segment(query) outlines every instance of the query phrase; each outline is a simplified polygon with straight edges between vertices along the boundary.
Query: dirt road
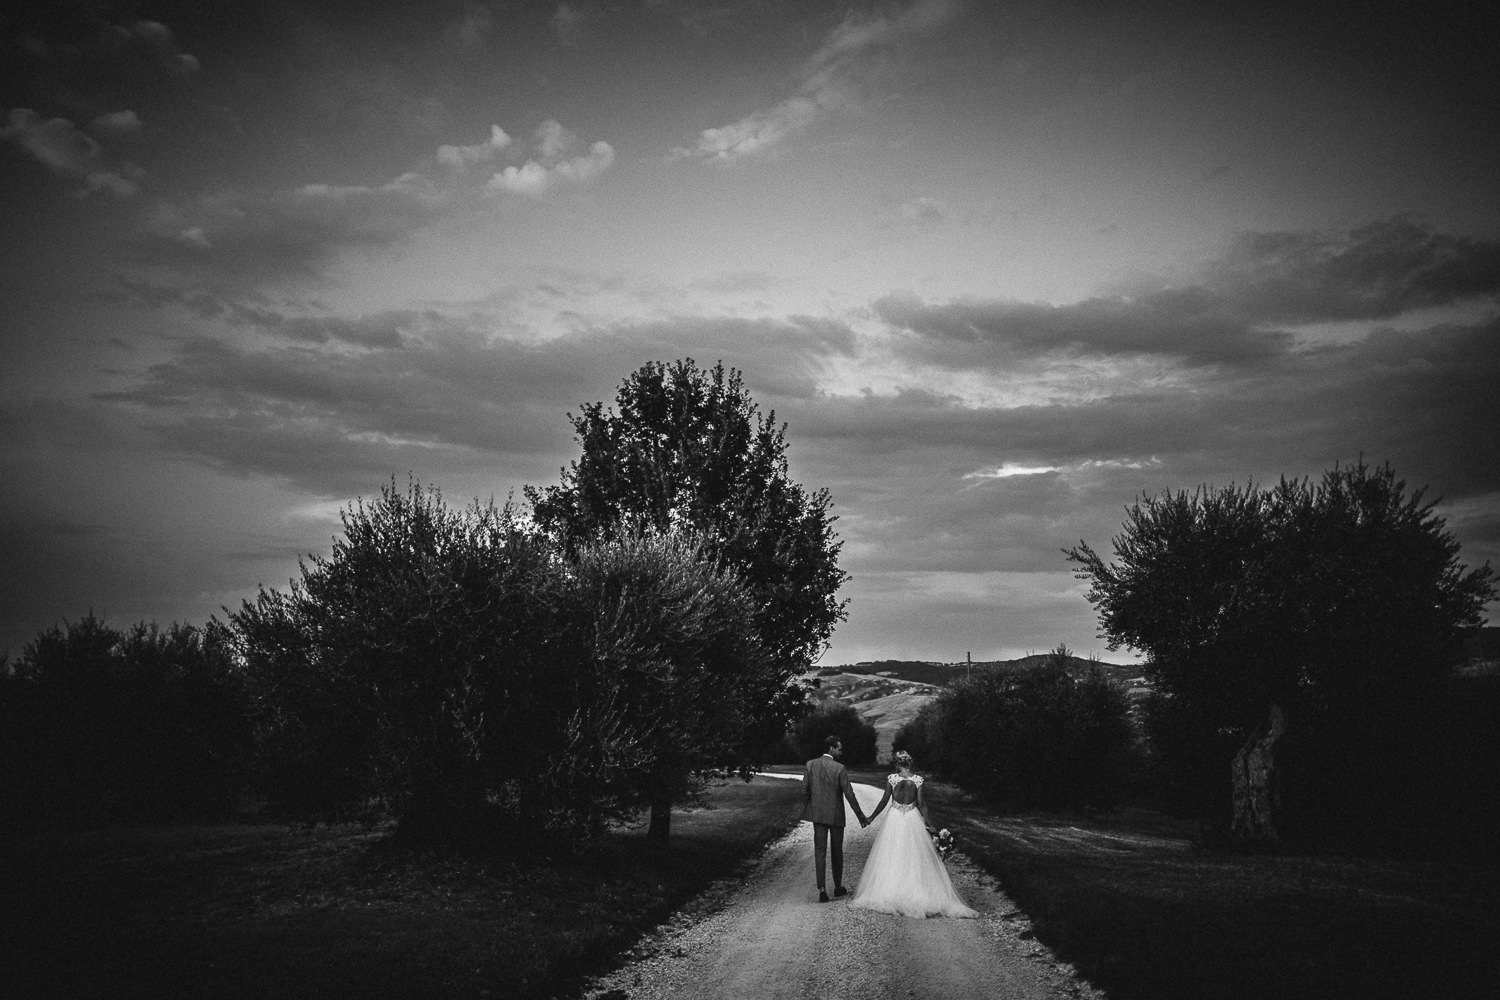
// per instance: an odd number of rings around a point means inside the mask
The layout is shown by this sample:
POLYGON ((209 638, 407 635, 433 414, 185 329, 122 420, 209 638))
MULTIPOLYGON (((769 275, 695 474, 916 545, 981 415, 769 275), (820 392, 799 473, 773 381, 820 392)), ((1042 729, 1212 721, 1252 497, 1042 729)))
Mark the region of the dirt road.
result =
MULTIPOLYGON (((849 908, 846 897, 823 905, 815 900, 811 824, 804 823, 770 848, 745 883, 729 892, 722 908, 695 922, 681 922, 663 934, 632 963, 594 983, 586 995, 593 1000, 739 1000, 912 998, 934 1000, 1077 998, 1103 1000, 1103 994, 1078 978, 1030 937, 1029 923, 991 879, 957 853, 947 861, 958 893, 982 915, 977 920, 913 919, 849 908)), ((845 883, 853 891, 882 818, 865 831, 852 822, 845 839, 845 883)), ((881 793, 869 785, 856 785, 856 794, 868 814, 881 793)))

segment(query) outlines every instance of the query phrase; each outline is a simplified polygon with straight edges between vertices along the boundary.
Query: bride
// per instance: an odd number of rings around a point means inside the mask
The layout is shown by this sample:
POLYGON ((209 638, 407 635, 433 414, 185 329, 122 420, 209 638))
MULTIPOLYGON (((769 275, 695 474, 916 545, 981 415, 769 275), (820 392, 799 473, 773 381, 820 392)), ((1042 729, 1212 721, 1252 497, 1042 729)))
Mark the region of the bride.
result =
POLYGON ((919 918, 931 916, 976 917, 978 913, 963 903, 953 887, 944 863, 928 834, 931 825, 922 791, 923 777, 912 772, 912 757, 903 750, 895 754, 898 771, 888 776, 886 791, 870 818, 872 823, 891 802, 892 811, 876 836, 850 906, 919 918))

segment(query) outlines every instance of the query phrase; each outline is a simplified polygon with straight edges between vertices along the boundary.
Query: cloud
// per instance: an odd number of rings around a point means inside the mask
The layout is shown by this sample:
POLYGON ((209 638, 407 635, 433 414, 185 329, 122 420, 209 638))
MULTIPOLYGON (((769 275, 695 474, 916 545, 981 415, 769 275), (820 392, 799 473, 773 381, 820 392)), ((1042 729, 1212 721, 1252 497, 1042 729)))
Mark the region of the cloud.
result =
POLYGON ((671 159, 728 162, 762 152, 782 142, 786 137, 802 130, 820 117, 824 109, 813 99, 798 95, 770 109, 756 112, 732 124, 704 130, 693 147, 674 149, 671 159))
POLYGON ((134 111, 128 109, 107 113, 96 117, 87 127, 89 132, 108 137, 117 137, 137 134, 143 129, 143 124, 134 111))
POLYGON ((13 90, 13 102, 79 120, 89 120, 119 108, 125 98, 132 104, 159 93, 179 93, 201 70, 199 59, 178 47, 171 29, 161 22, 143 19, 116 21, 106 10, 119 4, 50 4, 29 5, 33 8, 73 8, 65 10, 22 10, 18 5, 0 33, 0 65, 7 67, 6 82, 13 90))
POLYGON ((451 205, 454 193, 413 172, 380 186, 310 184, 291 191, 266 192, 222 190, 175 202, 156 202, 146 220, 138 252, 141 263, 170 265, 183 275, 210 275, 242 286, 277 277, 317 277, 328 261, 347 248, 387 246, 438 217, 451 205))
POLYGON ((113 30, 121 48, 128 50, 140 48, 159 69, 173 76, 184 79, 191 77, 200 71, 201 65, 197 57, 182 51, 175 43, 171 29, 159 22, 147 20, 139 20, 126 25, 115 26, 113 30))
POLYGON ((1389 319, 1421 309, 1495 300, 1500 294, 1500 242, 1444 235, 1402 216, 1339 232, 1250 232, 1234 237, 1222 253, 1201 263, 1188 284, 1059 304, 971 298, 931 304, 909 295, 890 295, 873 304, 877 317, 909 337, 897 347, 904 356, 949 369, 1002 370, 1025 359, 1072 354, 1105 357, 1153 355, 1178 359, 1192 365, 1269 363, 1298 348, 1297 325, 1320 322, 1389 319))
POLYGON ((1260 361, 1287 349, 1293 339, 1286 332, 1261 330, 1226 307, 1225 303, 1201 289, 1163 290, 1139 297, 1094 298, 1067 305, 1000 300, 966 299, 931 305, 909 295, 891 295, 874 303, 875 314, 893 327, 913 335, 899 348, 904 355, 943 367, 957 369, 1006 367, 1019 358, 1055 352, 1078 352, 1103 355, 1144 354, 1172 355, 1194 364, 1260 361))
POLYGON ((419 228, 456 211, 477 208, 485 196, 506 195, 538 196, 562 185, 582 185, 596 180, 614 162, 614 150, 601 140, 579 155, 568 155, 579 143, 577 136, 551 119, 538 128, 534 144, 536 155, 522 165, 491 172, 493 161, 516 152, 516 144, 500 125, 491 125, 488 139, 470 145, 444 144, 396 178, 377 184, 305 184, 293 190, 273 191, 222 190, 179 201, 158 203, 146 223, 146 237, 140 252, 147 261, 187 268, 214 269, 245 282, 276 275, 317 276, 328 261, 344 249, 390 245, 419 228))
POLYGON ((368 491, 389 476, 414 470, 427 479, 472 478, 477 468, 494 468, 498 490, 508 483, 551 481, 568 452, 572 431, 565 414, 574 404, 611 399, 620 380, 646 362, 694 356, 707 366, 722 358, 730 367, 741 367, 763 409, 814 393, 818 368, 830 357, 853 347, 848 329, 813 318, 767 321, 689 319, 597 329, 536 344, 483 334, 484 318, 403 311, 348 317, 319 313, 288 315, 218 298, 151 286, 127 286, 132 299, 155 306, 183 305, 205 320, 225 323, 224 334, 197 336, 176 345, 170 358, 145 370, 133 384, 95 396, 101 403, 135 415, 168 450, 238 476, 266 476, 321 495, 349 496, 368 491), (258 339, 226 335, 248 326, 264 336, 258 339))
POLYGON ((915 37, 930 32, 950 19, 956 8, 950 0, 917 0, 891 15, 850 13, 799 68, 794 93, 772 107, 754 111, 733 123, 703 130, 692 145, 673 149, 667 160, 726 163, 764 153, 808 128, 828 114, 862 105, 864 92, 884 66, 891 53, 915 37))
POLYGON ((948 205, 940 199, 924 196, 919 196, 903 201, 885 213, 884 222, 888 225, 895 225, 928 228, 937 226, 948 220, 950 213, 948 205))
POLYGON ((486 185, 487 190, 536 197, 562 184, 584 184, 595 180, 613 164, 616 154, 608 142, 595 141, 587 151, 576 156, 568 155, 579 145, 577 136, 553 120, 548 120, 538 128, 535 138, 537 156, 518 166, 508 166, 491 177, 486 185))
POLYGON ((102 147, 99 142, 81 130, 71 121, 61 118, 44 119, 31 109, 17 108, 10 111, 5 125, 0 126, 0 141, 10 141, 54 173, 80 182, 82 186, 75 191, 79 197, 102 191, 123 199, 139 192, 138 182, 145 173, 128 163, 113 169, 106 168, 102 147))
POLYGON ((468 146, 443 145, 438 148, 435 154, 435 159, 442 164, 456 170, 464 170, 474 164, 487 162, 494 159, 499 153, 511 145, 512 139, 497 125, 492 125, 490 138, 485 142, 468 146))
POLYGON ((1441 234, 1407 216, 1398 216, 1344 232, 1256 232, 1239 235, 1225 254, 1209 262, 1200 273, 1204 287, 1218 294, 1240 312, 1268 322, 1301 323, 1334 320, 1384 319, 1411 310, 1500 295, 1500 242, 1441 234))

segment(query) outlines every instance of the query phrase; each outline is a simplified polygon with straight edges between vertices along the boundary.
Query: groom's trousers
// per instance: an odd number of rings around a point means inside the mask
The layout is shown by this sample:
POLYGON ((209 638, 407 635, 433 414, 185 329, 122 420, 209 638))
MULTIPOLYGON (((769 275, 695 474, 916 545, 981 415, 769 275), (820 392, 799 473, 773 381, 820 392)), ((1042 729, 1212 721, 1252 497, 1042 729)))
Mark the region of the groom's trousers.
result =
POLYGON ((826 890, 825 871, 831 842, 831 857, 833 880, 836 888, 842 886, 843 862, 843 843, 844 827, 813 822, 816 877, 816 886, 821 891, 826 890))

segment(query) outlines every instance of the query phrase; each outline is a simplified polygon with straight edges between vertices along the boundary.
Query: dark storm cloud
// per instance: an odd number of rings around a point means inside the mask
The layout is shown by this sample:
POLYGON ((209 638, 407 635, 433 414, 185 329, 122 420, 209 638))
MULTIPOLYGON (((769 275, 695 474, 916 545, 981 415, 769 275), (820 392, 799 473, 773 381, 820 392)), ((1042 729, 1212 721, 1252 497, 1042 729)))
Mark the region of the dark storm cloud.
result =
POLYGON ((1335 320, 1388 319, 1407 311, 1500 295, 1500 242, 1441 234, 1407 217, 1395 217, 1345 232, 1247 232, 1236 239, 1225 254, 1202 269, 1205 285, 1243 316, 1264 323, 1301 323, 1335 320))
POLYGON ((354 317, 323 314, 297 314, 201 289, 188 289, 133 279, 122 275, 115 278, 119 293, 106 296, 115 300, 153 308, 180 306, 199 319, 224 321, 232 326, 247 327, 289 341, 313 344, 336 342, 367 348, 396 348, 402 346, 404 333, 429 322, 442 321, 436 313, 413 310, 393 310, 354 317))
POLYGON ((874 304, 879 318, 914 336, 902 346, 907 356, 950 368, 987 368, 1008 366, 1020 358, 1070 352, 1105 355, 1152 354, 1176 356, 1191 364, 1257 361, 1279 352, 1291 341, 1286 333, 1260 331, 1227 307, 1224 300, 1202 289, 1163 290, 1134 298, 1094 298, 1068 305, 992 300, 966 300, 930 305, 910 297, 889 296, 874 304))
POLYGON ((53 173, 73 180, 82 185, 74 191, 79 196, 105 191, 117 197, 126 198, 139 193, 138 181, 144 176, 143 170, 127 162, 113 163, 107 159, 101 144, 70 121, 60 118, 44 119, 29 108, 17 108, 10 111, 0 129, 0 142, 10 142, 53 173))
POLYGON ((19 6, 0 22, 0 103, 30 105, 87 119, 119 109, 119 102, 168 88, 176 90, 200 71, 199 59, 181 48, 170 25, 131 14, 131 5, 103 3, 41 3, 19 6))
POLYGON ((472 344, 441 351, 419 344, 400 350, 348 353, 298 345, 250 351, 205 338, 183 344, 173 360, 152 367, 139 385, 123 391, 99 394, 101 401, 143 408, 146 424, 170 449, 239 475, 260 474, 291 482, 322 495, 352 496, 395 474, 411 470, 448 470, 474 461, 477 454, 521 456, 552 451, 566 435, 565 424, 549 434, 514 376, 524 363, 524 350, 510 345, 482 349, 472 344))
POLYGON ((1057 305, 977 298, 930 304, 909 296, 891 296, 874 303, 878 317, 909 336, 898 347, 907 357, 948 368, 1005 368, 1038 355, 1158 355, 1178 358, 1190 365, 1265 363, 1292 351, 1296 340, 1283 328, 1290 324, 1391 318, 1418 309, 1494 299, 1500 292, 1500 243, 1438 233, 1404 216, 1341 232, 1258 232, 1239 235, 1222 254, 1199 267, 1195 284, 1057 305))
POLYGON ((134 387, 98 394, 99 402, 139 409, 148 428, 173 451, 240 475, 265 474, 323 495, 347 496, 367 491, 390 475, 418 469, 427 479, 487 465, 549 480, 570 451, 567 412, 595 400, 611 403, 620 380, 644 363, 694 356, 704 368, 719 360, 747 371, 747 383, 762 406, 811 395, 816 364, 830 352, 850 349, 851 335, 839 325, 811 319, 780 322, 700 321, 627 326, 530 345, 480 335, 467 320, 443 322, 436 314, 422 314, 421 332, 411 332, 411 313, 354 319, 317 318, 259 324, 280 337, 288 325, 308 328, 311 343, 250 349, 205 336, 180 343, 171 359, 151 367, 134 387), (354 340, 357 334, 390 330, 394 340, 382 350, 344 350, 338 344, 354 340))
POLYGON ((422 178, 411 175, 377 188, 319 189, 265 193, 225 191, 178 203, 159 205, 136 244, 136 263, 170 267, 175 273, 250 288, 278 278, 318 278, 343 250, 387 247, 444 213, 449 204, 422 178))

